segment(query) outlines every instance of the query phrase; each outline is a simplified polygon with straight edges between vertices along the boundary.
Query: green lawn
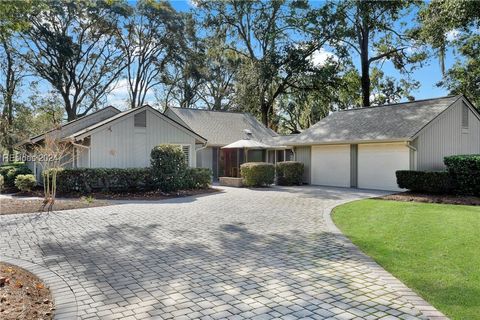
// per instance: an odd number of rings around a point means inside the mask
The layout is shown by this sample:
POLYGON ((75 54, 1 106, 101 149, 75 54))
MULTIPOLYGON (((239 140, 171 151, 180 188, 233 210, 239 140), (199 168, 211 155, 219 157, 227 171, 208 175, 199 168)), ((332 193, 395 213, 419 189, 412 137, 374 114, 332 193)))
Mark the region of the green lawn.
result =
POLYGON ((354 243, 391 273, 452 319, 480 319, 480 207, 402 202, 370 199, 349 203, 336 208, 332 217, 336 224, 354 243))

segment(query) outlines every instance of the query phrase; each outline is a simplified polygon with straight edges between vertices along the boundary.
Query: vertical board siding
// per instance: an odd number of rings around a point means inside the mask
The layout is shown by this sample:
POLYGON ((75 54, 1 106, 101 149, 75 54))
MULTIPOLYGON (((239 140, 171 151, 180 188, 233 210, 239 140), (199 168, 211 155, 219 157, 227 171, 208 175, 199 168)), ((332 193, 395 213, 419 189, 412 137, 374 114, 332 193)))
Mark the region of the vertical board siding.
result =
POLYGON ((212 151, 213 147, 208 147, 197 151, 197 167, 204 168, 208 168, 213 170, 213 161, 212 157, 213 157, 212 151))
POLYGON ((350 145, 350 187, 355 188, 357 188, 358 184, 358 146, 357 144, 354 144, 350 145))
POLYGON ((448 109, 433 122, 430 126, 426 127, 414 142, 414 145, 417 149, 417 170, 443 170, 445 167, 443 161, 444 156, 459 154, 480 154, 480 122, 476 115, 469 108, 468 123, 468 129, 462 129, 462 117, 464 101, 461 99, 448 109))
POLYGON ((160 144, 172 144, 189 145, 190 161, 190 166, 195 167, 196 163, 195 138, 166 120, 152 111, 147 109, 147 124, 146 128, 134 128, 134 114, 124 117, 121 121, 107 125, 103 130, 93 133, 91 137, 91 167, 127 168, 148 166, 150 162, 150 153, 152 148, 160 144))
POLYGON ((295 150, 295 160, 300 162, 304 164, 304 167, 303 182, 309 184, 311 183, 311 146, 307 146, 305 147, 296 147, 295 150))

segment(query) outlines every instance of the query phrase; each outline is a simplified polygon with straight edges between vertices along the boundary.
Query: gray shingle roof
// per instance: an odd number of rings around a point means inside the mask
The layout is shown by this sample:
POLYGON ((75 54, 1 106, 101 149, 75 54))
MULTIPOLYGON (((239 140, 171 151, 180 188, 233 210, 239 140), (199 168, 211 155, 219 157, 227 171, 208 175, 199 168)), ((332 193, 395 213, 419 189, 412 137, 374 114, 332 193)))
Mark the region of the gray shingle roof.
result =
POLYGON ((426 125, 455 102, 463 96, 450 96, 440 98, 424 100, 373 107, 339 111, 331 114, 300 134, 287 139, 283 139, 282 143, 288 143, 292 145, 307 144, 358 141, 395 140, 409 140, 419 132, 426 125))
POLYGON ((108 106, 99 110, 61 125, 59 129, 53 129, 49 131, 36 136, 32 137, 27 141, 18 144, 17 146, 21 146, 28 143, 37 143, 43 140, 47 134, 51 134, 58 138, 62 139, 70 135, 94 124, 109 118, 116 115, 122 112, 112 106, 108 106))
MULTIPOLYGON (((248 113, 244 113, 217 111, 210 111, 201 109, 181 108, 168 108, 177 116, 189 127, 194 131, 208 140, 208 144, 214 146, 223 146, 242 139, 246 139, 245 129, 251 130, 253 140, 262 141, 278 135, 272 130, 267 128, 254 117, 248 113)), ((166 114, 168 115, 168 110, 166 114)))
POLYGON ((132 109, 127 110, 114 115, 111 117, 104 120, 98 122, 94 124, 76 132, 75 132, 67 138, 73 138, 80 137, 85 135, 92 131, 120 118, 124 117, 132 113, 142 110, 149 109, 157 113, 162 117, 164 117, 172 121, 177 125, 181 127, 190 132, 196 136, 203 142, 207 139, 200 135, 199 134, 183 124, 178 122, 174 119, 172 119, 166 116, 165 115, 149 105, 145 105, 143 106, 132 109))

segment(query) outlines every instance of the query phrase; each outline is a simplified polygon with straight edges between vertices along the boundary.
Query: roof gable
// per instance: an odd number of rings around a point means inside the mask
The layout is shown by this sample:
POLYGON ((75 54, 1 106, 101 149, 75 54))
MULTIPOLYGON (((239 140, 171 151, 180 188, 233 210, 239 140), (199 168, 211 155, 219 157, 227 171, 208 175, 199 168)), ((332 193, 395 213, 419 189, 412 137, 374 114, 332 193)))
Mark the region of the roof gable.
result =
POLYGON ((259 141, 269 139, 277 135, 274 131, 266 127, 250 114, 244 113, 225 111, 213 111, 201 109, 183 108, 168 108, 165 112, 166 115, 173 118, 177 117, 187 125, 187 126, 207 139, 209 145, 218 146, 223 146, 242 139, 246 139, 245 129, 249 130, 252 134, 252 139, 259 141))
POLYGON ((52 129, 46 132, 36 136, 32 137, 27 141, 18 145, 20 146, 26 143, 37 143, 45 139, 45 136, 49 134, 56 134, 58 138, 62 139, 74 133, 87 127, 121 113, 121 111, 111 105, 84 116, 68 122, 62 125, 57 129, 52 129))
POLYGON ((320 121, 296 137, 291 139, 291 143, 299 144, 318 143, 334 143, 368 141, 407 141, 412 139, 416 134, 458 100, 462 96, 450 96, 446 97, 373 107, 348 110, 335 112, 320 121))
POLYGON ((67 137, 69 139, 80 140, 87 136, 88 136, 97 131, 102 129, 105 125, 114 123, 121 120, 129 115, 133 115, 147 109, 152 111, 156 116, 160 117, 170 123, 182 130, 193 136, 202 143, 206 142, 206 139, 195 132, 189 128, 178 122, 166 116, 157 110, 152 107, 148 105, 144 105, 144 106, 132 109, 127 110, 95 124, 91 126, 85 128, 67 137))

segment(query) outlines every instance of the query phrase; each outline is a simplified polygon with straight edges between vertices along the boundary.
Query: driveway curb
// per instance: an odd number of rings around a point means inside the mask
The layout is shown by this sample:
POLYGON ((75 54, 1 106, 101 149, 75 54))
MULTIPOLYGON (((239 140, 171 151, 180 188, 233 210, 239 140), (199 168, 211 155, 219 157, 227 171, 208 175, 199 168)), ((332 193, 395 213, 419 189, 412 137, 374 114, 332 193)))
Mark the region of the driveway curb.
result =
POLYGON ((372 273, 402 296, 427 318, 431 320, 448 320, 450 319, 418 295, 398 279, 388 272, 371 258, 365 254, 344 235, 334 223, 331 216, 333 209, 351 201, 347 201, 324 209, 323 216, 327 231, 335 235, 345 248, 349 249, 356 257, 360 259, 371 269, 372 273))
POLYGON ((9 257, 2 256, 0 261, 20 267, 36 275, 47 285, 51 292, 53 297, 55 310, 54 313, 54 320, 58 320, 77 319, 77 302, 74 293, 68 284, 60 276, 48 269, 42 266, 25 260, 9 257))

